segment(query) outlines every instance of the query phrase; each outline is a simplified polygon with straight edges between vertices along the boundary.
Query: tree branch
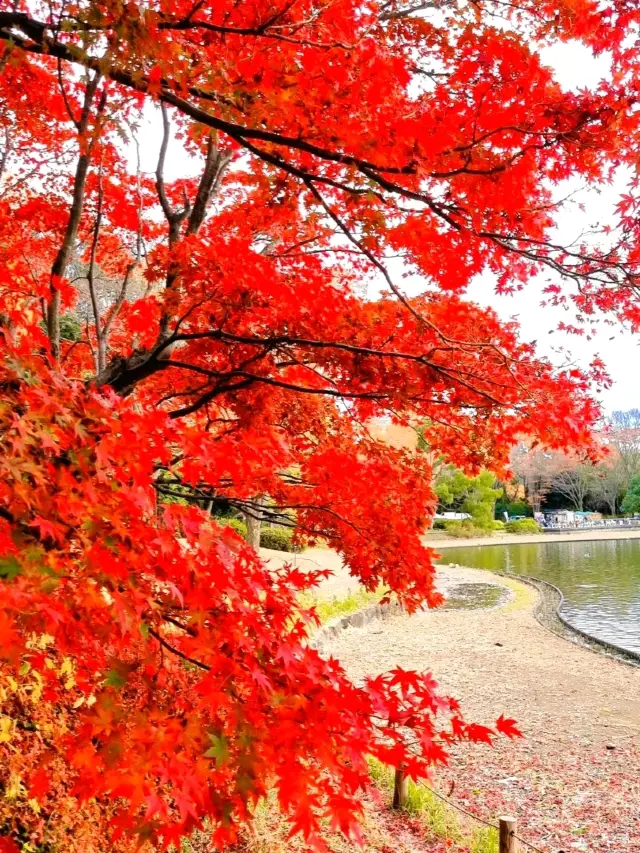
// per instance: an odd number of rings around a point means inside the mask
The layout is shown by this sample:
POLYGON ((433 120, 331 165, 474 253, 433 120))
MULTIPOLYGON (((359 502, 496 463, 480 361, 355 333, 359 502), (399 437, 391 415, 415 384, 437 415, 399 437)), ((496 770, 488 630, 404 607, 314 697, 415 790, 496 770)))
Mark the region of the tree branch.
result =
MULTIPOLYGON (((78 124, 78 138, 81 152, 77 164, 74 182, 72 202, 63 240, 52 265, 50 281, 50 297, 47 312, 47 329, 54 359, 58 360, 60 352, 60 299, 59 282, 64 276, 73 252, 82 215, 86 182, 97 132, 97 126, 88 145, 85 145, 84 137, 87 131, 93 101, 101 76, 97 71, 86 85, 82 114, 78 124)), ((106 104, 106 90, 104 90, 98 106, 98 117, 102 112, 106 104)))

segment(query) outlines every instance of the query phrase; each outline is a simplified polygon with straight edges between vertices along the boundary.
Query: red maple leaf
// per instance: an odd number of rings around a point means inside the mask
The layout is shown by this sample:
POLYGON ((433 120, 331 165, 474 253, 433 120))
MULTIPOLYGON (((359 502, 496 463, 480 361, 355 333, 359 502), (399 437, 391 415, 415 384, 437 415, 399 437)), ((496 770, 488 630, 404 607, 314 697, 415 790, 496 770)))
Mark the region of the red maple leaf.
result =
POLYGON ((496 730, 502 734, 512 739, 523 736, 522 732, 516 727, 516 720, 510 718, 506 718, 502 714, 496 721, 496 730))

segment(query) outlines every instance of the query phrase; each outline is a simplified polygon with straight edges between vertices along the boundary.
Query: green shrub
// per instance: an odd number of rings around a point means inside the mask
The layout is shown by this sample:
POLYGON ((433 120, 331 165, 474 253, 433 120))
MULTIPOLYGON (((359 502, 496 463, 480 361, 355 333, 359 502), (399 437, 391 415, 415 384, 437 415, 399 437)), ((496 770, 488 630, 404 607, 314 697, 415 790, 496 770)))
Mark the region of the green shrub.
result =
POLYGON ((621 506, 623 512, 634 514, 640 512, 640 476, 634 476, 631 480, 629 487, 621 506))
MULTIPOLYGON (((260 532, 260 547, 276 550, 291 552, 298 550, 292 540, 292 530, 288 528, 277 526, 273 527, 263 526, 260 532)), ((237 518, 232 518, 224 517, 215 519, 219 525, 231 527, 234 530, 241 536, 246 539, 247 535, 247 526, 244 520, 237 518)))
POLYGON ((494 520, 491 525, 491 529, 495 531, 504 531, 505 529, 505 522, 503 521, 498 520, 494 520))
POLYGON ((466 519, 462 520, 445 520, 445 529, 448 534, 455 538, 473 538, 487 535, 487 531, 484 529, 475 525, 472 519, 466 519))
POLYGON ((485 523, 485 521, 479 521, 474 518, 469 518, 465 519, 437 519, 433 522, 432 529, 437 530, 444 530, 455 535, 455 531, 473 529, 473 535, 481 536, 494 529, 504 529, 494 527, 495 522, 490 520, 485 523))
MULTIPOLYGON (((73 314, 67 313, 61 315, 59 320, 60 328, 60 338, 66 341, 77 342, 81 340, 82 336, 82 324, 73 314)), ((43 320, 39 326, 46 332, 46 324, 43 320)))
POLYGON ((341 598, 336 597, 329 599, 322 598, 315 594, 307 592, 298 595, 298 602, 302 608, 307 609, 314 607, 322 624, 335 620, 363 609, 371 604, 379 603, 385 592, 385 588, 381 586, 374 592, 370 591, 360 587, 341 598))
POLYGON ((164 490, 158 492, 158 502, 161 504, 172 504, 188 506, 191 500, 193 503, 193 490, 179 482, 175 482, 176 478, 175 473, 161 470, 158 474, 156 481, 164 490))
POLYGON ((241 536, 246 539, 247 533, 247 526, 244 520, 237 518, 216 518, 216 521, 222 526, 226 526, 230 527, 234 530, 241 536))
POLYGON ((262 527, 260 535, 260 543, 261 547, 275 550, 290 552, 298 550, 292 541, 292 530, 284 527, 262 527))
POLYGON ((517 534, 533 534, 541 532, 539 526, 535 520, 530 518, 510 521, 505 525, 507 532, 517 534))

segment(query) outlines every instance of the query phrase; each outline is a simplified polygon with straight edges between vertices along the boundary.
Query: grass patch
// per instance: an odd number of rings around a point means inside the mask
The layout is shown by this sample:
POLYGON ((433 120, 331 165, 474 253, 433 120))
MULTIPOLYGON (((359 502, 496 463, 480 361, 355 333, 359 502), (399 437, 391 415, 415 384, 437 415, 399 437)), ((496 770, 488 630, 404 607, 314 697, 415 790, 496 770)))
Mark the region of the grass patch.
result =
MULTIPOLYGON (((423 785, 417 784, 410 780, 405 811, 420 820, 434 840, 442 840, 467 850, 471 853, 498 853, 498 831, 492 828, 479 826, 469 826, 471 819, 466 818, 438 797, 423 785)), ((395 771, 390 767, 372 758, 369 762, 371 777, 377 788, 391 798, 393 790, 395 771)))
MULTIPOLYGON (((289 839, 290 827, 278 808, 276 795, 272 791, 267 797, 259 802, 255 808, 251 824, 241 829, 239 838, 233 848, 238 853, 282 853, 286 850, 294 851, 305 850, 301 837, 289 839)), ((210 853, 215 849, 212 844, 212 832, 206 828, 195 832, 190 837, 183 840, 180 853, 210 853)))
POLYGON ((358 611, 372 604, 379 602, 385 590, 381 588, 373 592, 363 589, 359 589, 343 597, 324 598, 312 593, 303 593, 298 600, 303 608, 315 607, 322 624, 327 623, 358 611))
MULTIPOLYGON (((458 841, 462 840, 459 823, 454 811, 422 785, 416 784, 410 779, 407 802, 405 809, 409 814, 420 817, 435 837, 447 840, 458 841)), ((371 778, 380 791, 391 796, 393 791, 395 773, 394 769, 375 759, 371 759, 369 763, 371 778)))
MULTIPOLYGON (((252 826, 241 828, 238 840, 231 849, 236 853, 308 853, 309 847, 299 835, 290 837, 291 826, 280 812, 275 794, 271 792, 255 809, 252 826)), ((348 839, 337 830, 332 829, 328 818, 321 821, 320 837, 326 845, 327 853, 395 853, 401 851, 407 853, 408 847, 398 839, 391 828, 381 818, 380 809, 365 801, 365 808, 362 817, 361 828, 363 836, 361 845, 355 840, 348 839)), ((183 841, 180 853, 211 853, 219 848, 213 845, 211 831, 205 830, 193 834, 191 838, 183 841)), ((173 848, 170 853, 179 853, 173 848)))
POLYGON ((531 606, 536 602, 538 593, 534 588, 526 584, 504 576, 499 574, 501 584, 510 589, 514 593, 513 597, 502 609, 506 612, 522 609, 526 607, 531 606))
MULTIPOLYGON (((476 826, 425 788, 410 781, 406 813, 419 820, 426 830, 426 840, 436 843, 444 841, 453 853, 498 853, 498 834, 496 830, 476 826)), ((275 794, 272 790, 255 808, 251 826, 242 829, 234 850, 238 853, 303 853, 308 849, 300 835, 290 837, 290 826, 279 810, 275 794)), ((330 828, 329 821, 323 821, 321 835, 331 853, 362 853, 363 849, 369 853, 388 853, 396 848, 398 841, 391 827, 387 828, 376 816, 379 807, 371 811, 367 807, 363 816, 364 847, 361 847, 330 828)), ((393 789, 394 770, 373 758, 369 763, 372 781, 390 803, 393 789)), ((213 849, 211 831, 205 828, 182 842, 181 853, 209 853, 213 849)))

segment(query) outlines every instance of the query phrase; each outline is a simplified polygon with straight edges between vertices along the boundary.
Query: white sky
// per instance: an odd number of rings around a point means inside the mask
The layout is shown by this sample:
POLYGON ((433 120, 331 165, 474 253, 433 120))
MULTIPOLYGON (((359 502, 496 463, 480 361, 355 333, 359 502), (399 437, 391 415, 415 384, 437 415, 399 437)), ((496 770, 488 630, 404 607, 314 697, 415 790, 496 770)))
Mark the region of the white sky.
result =
MULTIPOLYGON (((543 282, 530 284, 526 289, 512 296, 499 296, 494 293, 492 278, 488 276, 475 282, 468 292, 469 297, 480 304, 491 306, 504 318, 516 317, 521 325, 523 340, 537 340, 538 351, 558 363, 565 359, 567 350, 578 364, 588 364, 597 353, 603 358, 614 385, 599 396, 606 411, 640 407, 640 388, 635 370, 638 353, 639 338, 623 331, 620 326, 603 325, 592 342, 573 335, 556 332, 549 334, 561 320, 570 323, 573 316, 560 309, 540 306, 543 282), (561 346, 566 350, 563 356, 554 351, 561 346)), ((543 51, 543 59, 554 68, 559 82, 564 86, 575 90, 594 86, 607 75, 609 64, 606 55, 595 58, 587 48, 577 43, 555 45, 543 51)), ((559 218, 559 233, 570 238, 579 234, 583 225, 595 221, 606 222, 624 186, 624 176, 620 176, 619 185, 604 189, 601 194, 585 193, 579 198, 585 205, 585 212, 581 213, 575 206, 562 212, 559 218)))

